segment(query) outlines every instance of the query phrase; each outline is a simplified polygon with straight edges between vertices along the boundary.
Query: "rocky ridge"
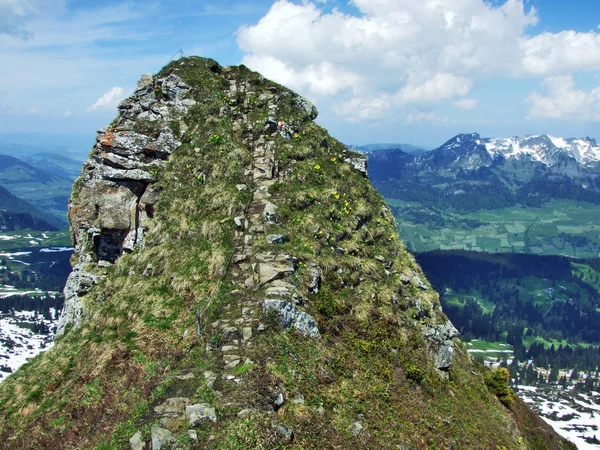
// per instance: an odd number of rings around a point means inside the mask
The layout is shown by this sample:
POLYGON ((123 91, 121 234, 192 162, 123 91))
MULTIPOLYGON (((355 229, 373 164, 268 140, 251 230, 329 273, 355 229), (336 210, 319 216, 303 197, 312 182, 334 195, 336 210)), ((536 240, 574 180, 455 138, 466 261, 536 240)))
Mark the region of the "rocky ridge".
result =
POLYGON ((53 349, 16 373, 0 386, 0 436, 20 448, 70 448, 85 441, 86 448, 280 448, 284 447, 365 448, 442 446, 452 448, 520 448, 542 438, 550 448, 570 448, 517 400, 505 407, 485 383, 486 370, 475 366, 440 307, 438 297, 413 259, 398 240, 391 212, 366 178, 366 162, 313 123, 318 112, 307 100, 243 67, 222 67, 210 60, 191 58, 172 63, 154 77, 144 77, 135 94, 119 106, 120 114, 110 128, 99 132, 97 143, 74 189, 69 213, 77 252, 69 283, 61 336, 53 349))

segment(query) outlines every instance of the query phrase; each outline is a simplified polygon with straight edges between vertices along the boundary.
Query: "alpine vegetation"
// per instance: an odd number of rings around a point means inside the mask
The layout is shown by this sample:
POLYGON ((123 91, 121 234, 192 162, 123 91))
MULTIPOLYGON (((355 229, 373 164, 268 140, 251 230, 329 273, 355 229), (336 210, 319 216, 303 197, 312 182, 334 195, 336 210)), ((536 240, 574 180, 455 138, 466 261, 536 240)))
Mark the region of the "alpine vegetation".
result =
POLYGON ((313 122, 318 112, 309 101, 243 67, 223 67, 211 60, 193 57, 172 62, 154 76, 144 76, 134 94, 119 105, 119 117, 100 133, 71 195, 69 218, 75 246, 73 270, 65 289, 66 302, 55 346, 0 383, 0 437, 8 448, 184 449, 317 448, 356 448, 573 449, 509 390, 505 370, 492 372, 474 363, 441 309, 438 296, 398 238, 392 214, 366 176, 366 162, 313 122))

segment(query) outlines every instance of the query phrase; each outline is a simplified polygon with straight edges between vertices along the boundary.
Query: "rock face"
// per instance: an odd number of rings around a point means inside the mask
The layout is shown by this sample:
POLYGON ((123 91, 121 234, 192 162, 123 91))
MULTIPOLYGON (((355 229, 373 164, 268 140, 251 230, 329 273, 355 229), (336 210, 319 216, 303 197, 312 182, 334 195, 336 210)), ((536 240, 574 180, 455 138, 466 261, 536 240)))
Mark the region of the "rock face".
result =
POLYGON ((434 356, 438 369, 446 371, 450 369, 454 353, 454 344, 453 339, 459 336, 458 330, 453 326, 451 322, 447 322, 440 325, 432 325, 426 328, 424 335, 430 343, 430 349, 434 356))
POLYGON ((102 277, 102 271, 97 267, 115 263, 124 252, 131 252, 142 243, 148 220, 153 217, 158 194, 154 187, 156 171, 164 167, 169 157, 181 144, 174 132, 166 123, 175 123, 185 126, 180 120, 196 102, 187 97, 191 88, 178 77, 172 74, 165 78, 146 76, 142 77, 134 94, 119 105, 119 126, 98 130, 96 144, 83 168, 82 174, 75 184, 69 207, 69 219, 75 247, 75 265, 65 287, 65 306, 58 325, 57 334, 62 334, 69 323, 76 326, 81 322, 83 297, 102 277))

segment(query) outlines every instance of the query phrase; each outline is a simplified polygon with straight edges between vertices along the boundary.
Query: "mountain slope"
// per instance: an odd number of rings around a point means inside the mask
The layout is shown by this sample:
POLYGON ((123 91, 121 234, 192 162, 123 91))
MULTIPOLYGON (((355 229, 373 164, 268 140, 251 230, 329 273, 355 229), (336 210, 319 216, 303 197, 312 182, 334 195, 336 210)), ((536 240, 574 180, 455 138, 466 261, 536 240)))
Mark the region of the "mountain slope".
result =
POLYGON ((64 228, 66 225, 65 214, 73 178, 66 178, 46 170, 41 170, 12 156, 0 155, 0 183, 14 195, 25 200, 40 209, 53 216, 53 220, 61 221, 64 228))
POLYGON ((58 230, 61 223, 44 213, 25 201, 13 195, 7 190, 0 185, 0 229, 4 231, 14 231, 28 229, 46 231, 53 231, 58 230))
POLYGON ((80 174, 81 170, 81 162, 59 154, 44 152, 46 153, 37 153, 33 155, 25 157, 23 161, 36 168, 44 171, 53 173, 55 175, 73 182, 80 174))
POLYGON ((473 363, 417 264, 398 240, 390 210, 365 177, 365 162, 312 122, 317 111, 307 100, 243 67, 224 67, 203 58, 187 58, 169 64, 154 78, 144 77, 133 97, 121 104, 119 118, 98 136, 97 144, 73 190, 70 219, 76 243, 75 267, 65 290, 66 304, 60 326, 64 336, 49 350, 0 384, 0 437, 13 448, 128 448, 130 442, 170 443, 175 448, 512 448, 572 448, 507 390, 503 371, 491 373, 473 363))

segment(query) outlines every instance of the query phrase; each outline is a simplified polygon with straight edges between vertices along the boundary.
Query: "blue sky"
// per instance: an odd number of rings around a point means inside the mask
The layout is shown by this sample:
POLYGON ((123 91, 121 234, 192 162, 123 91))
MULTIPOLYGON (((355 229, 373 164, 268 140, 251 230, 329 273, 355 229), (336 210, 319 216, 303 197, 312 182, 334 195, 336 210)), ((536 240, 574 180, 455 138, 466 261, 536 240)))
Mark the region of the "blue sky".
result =
POLYGON ((432 148, 458 133, 476 131, 486 136, 548 133, 564 137, 579 136, 599 137, 600 111, 600 2, 589 0, 492 0, 430 0, 226 1, 160 0, 98 1, 80 0, 0 0, 0 56, 4 69, 0 75, 0 133, 26 132, 69 133, 94 137, 94 130, 109 123, 116 113, 116 104, 133 89, 141 73, 155 73, 181 48, 186 54, 212 57, 224 65, 242 63, 298 91, 316 103, 321 113, 318 122, 345 143, 405 142, 432 148))

